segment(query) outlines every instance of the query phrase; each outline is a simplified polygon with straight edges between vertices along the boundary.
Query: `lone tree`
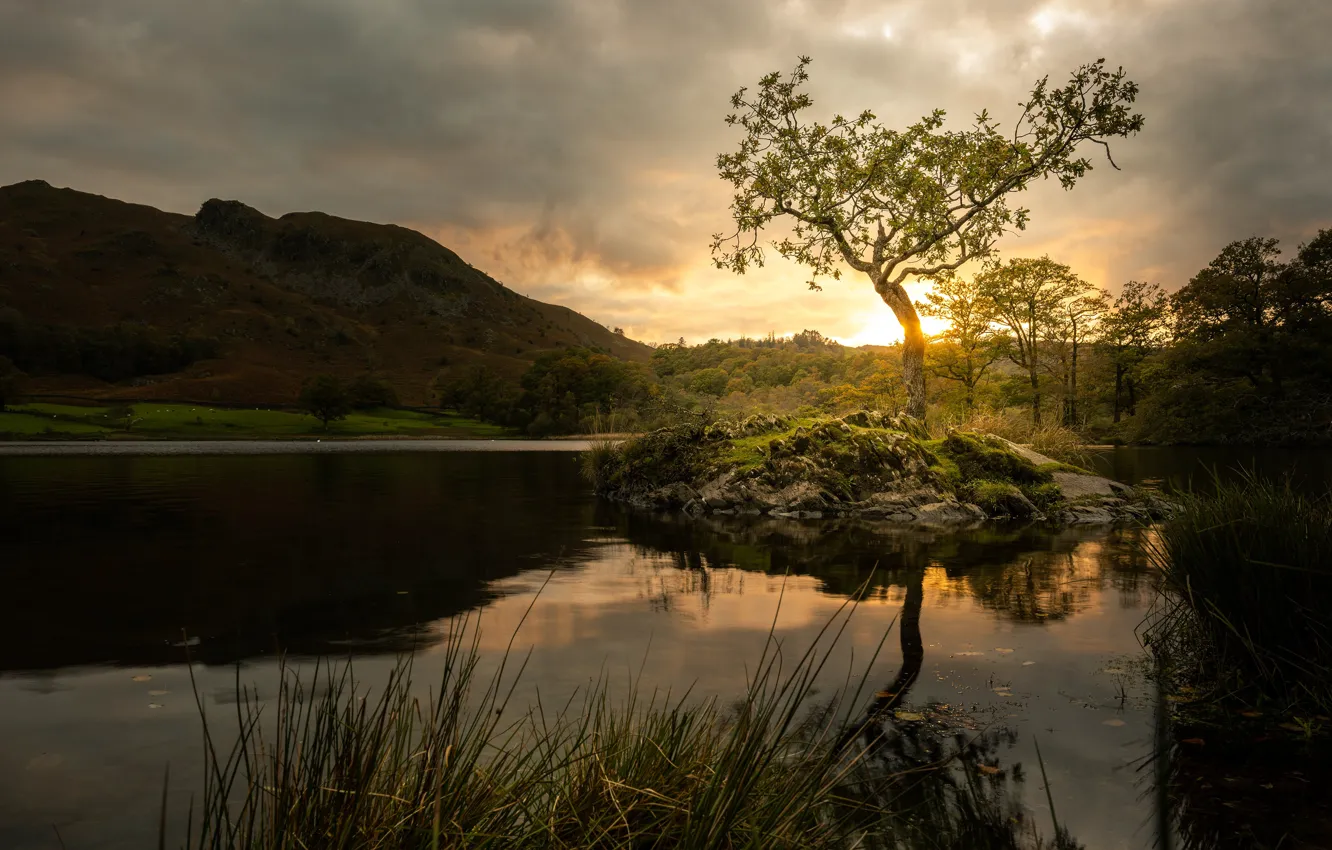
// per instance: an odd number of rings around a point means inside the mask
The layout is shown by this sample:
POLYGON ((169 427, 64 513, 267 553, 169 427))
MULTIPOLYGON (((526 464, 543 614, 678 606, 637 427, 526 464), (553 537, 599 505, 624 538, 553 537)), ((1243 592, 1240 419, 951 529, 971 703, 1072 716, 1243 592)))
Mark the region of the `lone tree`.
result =
POLYGON ((299 400, 299 406, 311 415, 320 420, 326 432, 330 422, 344 419, 353 409, 351 393, 344 383, 333 375, 319 375, 304 385, 299 400))
POLYGON ((803 56, 789 76, 774 72, 762 78, 755 94, 743 88, 732 97, 734 112, 725 120, 745 130, 737 152, 718 156, 719 175, 734 186, 732 234, 714 234, 712 248, 715 264, 739 274, 765 261, 758 233, 776 218, 790 218, 791 234, 772 245, 782 257, 812 268, 811 289, 819 289, 818 276, 840 277, 839 262, 865 275, 904 329, 903 379, 908 391, 908 415, 925 418, 924 338, 918 314, 902 284, 910 277, 931 277, 991 254, 996 240, 1011 229, 1024 229, 1029 211, 1009 206, 1007 197, 1039 178, 1056 177, 1067 190, 1093 166, 1076 152, 1084 142, 1102 146, 1112 166, 1108 140, 1139 132, 1144 118, 1129 111, 1139 89, 1120 70, 1108 71, 1103 60, 1078 67, 1064 87, 1050 89, 1047 76, 1036 83, 1010 136, 983 110, 969 130, 943 130, 945 113, 939 109, 903 131, 884 128, 869 110, 850 120, 839 115, 827 126, 801 117, 813 100, 802 90, 810 59, 803 56))

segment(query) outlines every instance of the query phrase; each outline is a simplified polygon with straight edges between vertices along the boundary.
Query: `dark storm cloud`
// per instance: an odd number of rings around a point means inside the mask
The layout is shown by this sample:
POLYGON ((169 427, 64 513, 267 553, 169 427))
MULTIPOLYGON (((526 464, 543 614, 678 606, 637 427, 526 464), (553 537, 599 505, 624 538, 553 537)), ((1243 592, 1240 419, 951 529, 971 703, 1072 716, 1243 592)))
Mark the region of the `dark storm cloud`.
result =
POLYGON ((874 109, 891 125, 906 122, 939 105, 960 121, 985 105, 1006 117, 1034 78, 1104 55, 1140 81, 1147 130, 1117 147, 1123 174, 1102 167, 1070 196, 1046 186, 1029 194, 1036 225, 1012 250, 1051 249, 1101 270, 1109 286, 1150 271, 1175 286, 1230 240, 1262 231, 1291 240, 1331 222, 1332 57, 1323 44, 1332 27, 1332 5, 1322 0, 1065 0, 903 0, 896 2, 793 0, 192 0, 0 0, 0 184, 33 177, 188 212, 208 196, 237 197, 274 214, 301 208, 419 226, 525 292, 559 296, 604 321, 646 328, 655 339, 742 329, 746 303, 755 309, 753 333, 798 326, 811 307, 827 322, 850 308, 835 295, 815 304, 798 291, 799 273, 774 263, 768 276, 736 281, 707 271, 706 238, 725 224, 727 195, 712 173, 712 158, 735 143, 722 121, 731 91, 812 54, 817 113, 874 109), (746 301, 750 284, 764 291, 746 301))

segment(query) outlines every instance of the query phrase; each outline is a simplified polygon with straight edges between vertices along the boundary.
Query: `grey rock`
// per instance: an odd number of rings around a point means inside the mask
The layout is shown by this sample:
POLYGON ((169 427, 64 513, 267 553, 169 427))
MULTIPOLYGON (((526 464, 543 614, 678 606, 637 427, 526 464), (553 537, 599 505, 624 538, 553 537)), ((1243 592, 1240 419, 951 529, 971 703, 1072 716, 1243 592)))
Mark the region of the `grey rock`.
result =
POLYGON ((989 511, 988 515, 993 518, 1029 519, 1041 515, 1039 510, 1017 487, 1009 485, 1002 495, 994 498, 994 502, 989 511))
POLYGON ((1111 524, 1115 522, 1115 516, 1105 508, 1083 505, 1069 507, 1064 513, 1064 520, 1070 524, 1111 524))
POLYGON ((1070 500, 1094 496, 1115 497, 1130 490, 1126 485, 1098 476, 1067 472, 1055 472, 1052 479, 1059 487, 1063 497, 1070 500))
POLYGON ((662 507, 677 507, 686 505, 691 502, 699 499, 699 495, 692 487, 682 482, 674 482, 660 488, 651 494, 651 500, 662 507))
POLYGON ((925 504, 916 509, 914 519, 918 525, 941 527, 970 525, 983 521, 988 517, 978 506, 952 501, 925 504))

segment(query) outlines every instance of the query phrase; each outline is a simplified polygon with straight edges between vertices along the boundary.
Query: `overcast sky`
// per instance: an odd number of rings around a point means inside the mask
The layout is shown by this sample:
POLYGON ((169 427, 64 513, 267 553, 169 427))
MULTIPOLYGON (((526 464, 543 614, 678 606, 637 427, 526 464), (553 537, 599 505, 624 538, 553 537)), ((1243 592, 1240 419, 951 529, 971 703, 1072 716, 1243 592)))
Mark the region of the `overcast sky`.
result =
POLYGON ((739 278, 711 267, 708 236, 728 225, 729 188, 716 177, 714 159, 739 139, 723 121, 732 92, 809 54, 815 117, 873 109, 888 126, 902 126, 939 106, 960 126, 982 107, 1007 120, 1038 76, 1060 80, 1079 63, 1105 57, 1139 83, 1146 130, 1115 147, 1120 173, 1101 165, 1070 193, 1044 184, 1022 198, 1034 220, 1027 232, 1000 243, 1005 256, 1049 254, 1111 291, 1135 277, 1177 288, 1229 241, 1257 234, 1280 237, 1288 251, 1332 220, 1332 2, 1324 0, 443 0, 0 0, 0 185, 33 178, 189 214, 209 197, 240 199, 272 215, 308 209, 419 228, 520 293, 567 305, 650 342, 816 329, 844 340, 884 342, 895 332, 891 317, 864 280, 851 276, 809 293, 802 270, 775 258, 766 269, 739 278))

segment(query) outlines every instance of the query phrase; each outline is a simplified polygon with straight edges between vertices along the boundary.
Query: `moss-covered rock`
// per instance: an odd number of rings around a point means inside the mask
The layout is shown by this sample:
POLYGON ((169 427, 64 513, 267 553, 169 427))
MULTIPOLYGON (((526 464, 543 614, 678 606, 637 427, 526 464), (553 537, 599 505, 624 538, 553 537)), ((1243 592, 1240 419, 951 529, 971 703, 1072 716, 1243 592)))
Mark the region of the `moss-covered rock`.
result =
POLYGON ((799 517, 860 516, 924 525, 970 524, 986 519, 1069 519, 1088 516, 1084 510, 1069 512, 1058 480, 1089 479, 1078 486, 1086 492, 1113 485, 1104 479, 1076 473, 1026 449, 1019 452, 998 437, 952 431, 943 440, 931 441, 922 423, 907 417, 861 411, 839 418, 803 419, 759 415, 732 422, 692 423, 661 429, 623 443, 612 451, 599 450, 595 480, 601 495, 643 507, 700 513, 733 513, 799 517))

